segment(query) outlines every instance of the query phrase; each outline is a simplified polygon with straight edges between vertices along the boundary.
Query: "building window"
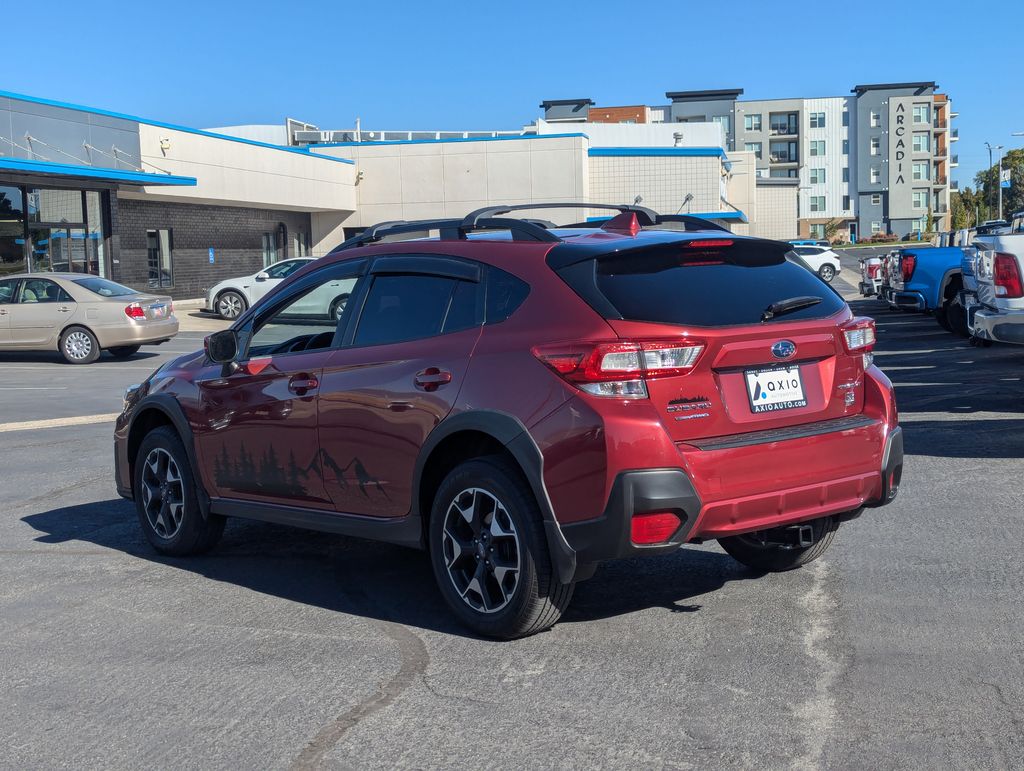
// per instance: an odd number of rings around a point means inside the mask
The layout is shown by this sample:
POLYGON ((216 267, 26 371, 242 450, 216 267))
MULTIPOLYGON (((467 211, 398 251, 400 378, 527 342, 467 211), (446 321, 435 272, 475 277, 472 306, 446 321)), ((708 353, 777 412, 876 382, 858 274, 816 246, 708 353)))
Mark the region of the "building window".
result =
POLYGON ((280 259, 277 247, 276 238, 274 233, 264 233, 262 239, 263 266, 268 267, 276 262, 280 259))
POLYGON ((762 131, 762 114, 747 114, 744 119, 745 131, 762 131))
POLYGON ((924 209, 928 208, 929 198, 929 191, 919 191, 915 190, 912 194, 912 206, 916 209, 924 209))
POLYGON ((825 168, 810 168, 810 180, 811 184, 824 184, 826 180, 825 168))
POLYGON ((310 256, 310 234, 302 231, 297 231, 292 234, 292 257, 305 257, 310 256))
POLYGON ((810 142, 810 156, 825 156, 825 140, 814 140, 810 142))
POLYGON ((919 231, 923 233, 929 231, 929 225, 927 216, 922 217, 915 222, 914 229, 919 231))
POLYGON ((930 163, 915 162, 912 166, 912 174, 914 180, 928 180, 930 171, 930 163))
POLYGON ((842 114, 842 127, 849 127, 850 115, 848 110, 844 110, 842 114))
POLYGON ((771 169, 769 176, 773 178, 798 178, 798 169, 771 169))
POLYGON ((712 119, 713 122, 722 125, 724 131, 727 136, 730 132, 731 122, 729 115, 722 115, 718 116, 713 116, 712 119))
POLYGON ((879 155, 880 151, 880 137, 870 137, 870 155, 875 156, 879 155))
POLYGON ((798 133, 797 120, 798 116, 797 113, 774 113, 770 115, 770 130, 773 135, 793 135, 798 133))
POLYGON ((880 114, 874 111, 871 111, 870 114, 869 124, 871 128, 879 128, 881 125, 881 118, 880 114))
POLYGON ((761 142, 746 142, 745 145, 745 150, 748 152, 752 152, 758 160, 762 159, 763 146, 761 142))
POLYGON ((798 161, 797 142, 771 142, 769 149, 771 162, 776 163, 790 163, 798 161))
POLYGON ((876 234, 882 231, 881 227, 881 223, 877 221, 872 221, 870 225, 871 230, 872 234, 876 234))
POLYGON ((825 196, 810 196, 810 212, 821 212, 825 211, 825 196))
POLYGON ((872 205, 881 205, 882 199, 881 194, 876 193, 872 194, 870 200, 872 205))
POLYGON ((809 229, 810 237, 816 239, 825 239, 825 223, 811 223, 809 229))
POLYGON ((913 136, 913 152, 920 153, 930 152, 931 146, 929 133, 915 133, 913 136))
POLYGON ((850 211, 850 195, 843 195, 843 211, 850 211))
POLYGON ((921 105, 914 105, 913 110, 913 122, 916 124, 930 124, 930 107, 926 104, 921 105))
POLYGON ((147 230, 148 286, 152 288, 164 288, 173 286, 173 271, 172 232, 168 229, 159 229, 157 230, 147 230))
POLYGON ((849 140, 845 138, 842 142, 842 155, 849 155, 849 140))
POLYGON ((842 180, 845 184, 849 182, 849 167, 844 167, 842 170, 842 180))
POLYGON ((810 115, 810 128, 825 128, 825 112, 812 112, 810 115))
POLYGON ((880 179, 880 170, 876 167, 872 167, 870 170, 870 181, 873 185, 879 183, 880 179))

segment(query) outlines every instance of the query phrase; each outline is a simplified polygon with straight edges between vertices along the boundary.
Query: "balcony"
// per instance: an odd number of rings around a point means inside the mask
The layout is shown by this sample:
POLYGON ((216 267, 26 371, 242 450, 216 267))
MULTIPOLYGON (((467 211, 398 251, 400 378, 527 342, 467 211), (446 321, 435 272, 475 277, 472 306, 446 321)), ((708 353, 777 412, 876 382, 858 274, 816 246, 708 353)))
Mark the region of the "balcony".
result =
POLYGON ((958 160, 958 155, 954 154, 950 156, 949 162, 951 167, 956 167, 959 165, 958 160))
POLYGON ((958 181, 954 180, 950 183, 950 187, 951 191, 959 191, 959 185, 958 181))
POLYGON ((797 156, 783 153, 770 153, 769 158, 770 162, 774 164, 795 164, 799 163, 797 156))
POLYGON ((948 127, 948 122, 944 119, 940 119, 936 118, 933 122, 933 126, 936 131, 946 130, 948 127))
POLYGON ((949 139, 952 143, 959 140, 958 129, 954 128, 950 130, 949 135, 949 139))
POLYGON ((938 203, 933 206, 933 214, 938 215, 944 214, 948 212, 948 206, 943 203, 938 203))
POLYGON ((947 146, 943 145, 936 145, 934 152, 934 156, 938 158, 944 158, 949 155, 949 151, 947 146))
POLYGON ((933 186, 944 187, 948 184, 948 176, 936 176, 933 181, 933 186))

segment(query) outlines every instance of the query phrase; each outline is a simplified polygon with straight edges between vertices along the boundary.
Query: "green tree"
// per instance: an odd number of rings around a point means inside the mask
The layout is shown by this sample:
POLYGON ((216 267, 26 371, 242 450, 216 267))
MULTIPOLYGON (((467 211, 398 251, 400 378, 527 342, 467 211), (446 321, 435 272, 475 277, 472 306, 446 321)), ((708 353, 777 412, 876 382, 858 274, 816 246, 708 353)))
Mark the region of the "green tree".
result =
MULTIPOLYGON (((1002 167, 1011 171, 1011 188, 1002 190, 1003 202, 1003 216, 1008 219, 1013 213, 1024 210, 1024 149, 1012 149, 1003 156, 1002 167)), ((997 204, 998 196, 998 167, 994 165, 977 173, 975 177, 975 182, 979 189, 980 198, 984 203, 990 215, 982 219, 994 219, 998 214, 997 204)))

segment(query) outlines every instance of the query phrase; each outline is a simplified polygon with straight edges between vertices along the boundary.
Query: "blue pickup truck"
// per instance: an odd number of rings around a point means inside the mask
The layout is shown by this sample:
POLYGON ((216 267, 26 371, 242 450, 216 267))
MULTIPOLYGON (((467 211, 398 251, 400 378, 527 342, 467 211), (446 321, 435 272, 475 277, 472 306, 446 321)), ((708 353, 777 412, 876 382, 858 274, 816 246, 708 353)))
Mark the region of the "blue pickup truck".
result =
POLYGON ((883 285, 880 295, 891 307, 913 311, 933 313, 939 324, 948 331, 968 337, 969 332, 963 305, 961 291, 964 287, 963 266, 965 259, 965 250, 959 247, 907 248, 900 251, 890 285, 883 285))

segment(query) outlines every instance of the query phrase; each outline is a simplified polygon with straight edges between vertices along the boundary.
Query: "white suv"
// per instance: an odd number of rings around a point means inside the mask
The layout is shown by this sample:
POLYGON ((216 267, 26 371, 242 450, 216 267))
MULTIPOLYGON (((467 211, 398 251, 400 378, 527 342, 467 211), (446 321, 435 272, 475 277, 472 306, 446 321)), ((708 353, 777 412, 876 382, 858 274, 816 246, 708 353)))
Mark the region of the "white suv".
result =
POLYGON ((830 283, 841 268, 839 256, 830 248, 822 246, 797 245, 792 248, 818 275, 823 280, 830 283))
POLYGON ((252 275, 224 280, 215 285, 207 292, 206 311, 228 320, 233 320, 274 288, 285 278, 315 258, 295 258, 278 262, 252 275))

